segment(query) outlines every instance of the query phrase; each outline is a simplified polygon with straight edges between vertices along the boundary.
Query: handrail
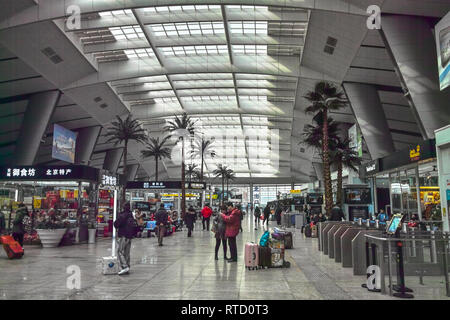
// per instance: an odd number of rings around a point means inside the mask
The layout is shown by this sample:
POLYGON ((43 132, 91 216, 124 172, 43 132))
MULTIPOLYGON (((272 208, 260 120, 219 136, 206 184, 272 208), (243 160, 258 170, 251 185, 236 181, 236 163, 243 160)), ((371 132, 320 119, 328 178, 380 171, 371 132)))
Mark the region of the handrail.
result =
POLYGON ((399 241, 431 241, 429 240, 438 241, 450 241, 450 238, 448 233, 444 233, 442 237, 438 237, 440 236, 440 234, 432 235, 431 234, 429 238, 393 238, 379 237, 369 234, 365 234, 365 237, 368 238, 375 240, 390 242, 399 241), (435 237, 433 238, 431 238, 431 237, 435 237))

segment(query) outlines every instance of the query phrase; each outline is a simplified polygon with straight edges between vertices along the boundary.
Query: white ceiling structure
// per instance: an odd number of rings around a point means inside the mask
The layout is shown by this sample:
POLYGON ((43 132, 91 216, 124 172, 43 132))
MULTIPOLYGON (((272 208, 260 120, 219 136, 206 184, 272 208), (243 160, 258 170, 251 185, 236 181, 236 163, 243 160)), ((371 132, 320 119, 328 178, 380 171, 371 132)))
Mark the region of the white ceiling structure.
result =
MULTIPOLYGON (((237 172, 238 182, 308 182, 316 176, 311 163, 319 157, 300 145, 302 128, 312 120, 304 113, 307 103, 302 96, 318 81, 327 80, 340 84, 345 81, 379 85, 379 93, 396 149, 420 139, 420 132, 400 91, 388 88, 401 88, 391 60, 377 32, 366 29, 367 7, 377 3, 383 12, 441 17, 450 7, 447 1, 429 0, 424 7, 421 0, 214 0, 204 2, 191 0, 38 0, 15 0, 1 6, 0 24, 0 117, 17 120, 10 128, 0 128, 0 152, 5 163, 14 152, 14 143, 26 105, 26 95, 47 90, 61 90, 63 96, 51 121, 73 130, 96 125, 103 126, 89 165, 102 167, 106 151, 116 147, 106 142, 105 130, 116 115, 124 116, 131 112, 153 136, 164 136, 163 128, 168 120, 185 112, 196 121, 198 132, 208 138, 214 137, 215 158, 206 160, 206 173, 210 172, 221 162, 237 172), (71 28, 70 6, 75 6, 81 11, 81 25, 75 29, 71 28), (49 47, 62 59, 58 63, 52 62, 41 51, 49 47), (323 48, 334 40, 334 54, 327 53, 323 48)), ((154 177, 154 160, 139 157, 143 146, 133 143, 129 149, 130 164, 139 163, 138 178, 154 177)), ((161 179, 179 179, 180 165, 176 160, 163 160, 159 175, 161 179)), ((349 106, 330 115, 345 128, 356 122, 349 106)), ((36 163, 51 163, 49 138, 40 148, 36 163)), ((188 159, 187 163, 199 163, 199 159, 188 159)), ((366 147, 364 158, 371 159, 366 147)))

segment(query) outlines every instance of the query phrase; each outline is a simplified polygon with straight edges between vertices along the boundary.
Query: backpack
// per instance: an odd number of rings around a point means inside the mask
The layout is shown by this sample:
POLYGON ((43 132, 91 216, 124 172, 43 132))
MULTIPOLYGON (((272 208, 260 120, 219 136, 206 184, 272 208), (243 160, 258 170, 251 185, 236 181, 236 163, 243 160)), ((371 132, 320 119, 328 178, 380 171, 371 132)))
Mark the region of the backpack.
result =
POLYGON ((127 233, 131 234, 134 238, 136 236, 139 230, 139 227, 137 222, 135 218, 134 220, 134 217, 129 217, 127 221, 126 227, 127 229, 127 233))
POLYGON ((267 247, 268 245, 268 241, 270 237, 270 233, 269 231, 265 231, 265 232, 262 236, 260 240, 259 246, 260 245, 262 247, 267 247))

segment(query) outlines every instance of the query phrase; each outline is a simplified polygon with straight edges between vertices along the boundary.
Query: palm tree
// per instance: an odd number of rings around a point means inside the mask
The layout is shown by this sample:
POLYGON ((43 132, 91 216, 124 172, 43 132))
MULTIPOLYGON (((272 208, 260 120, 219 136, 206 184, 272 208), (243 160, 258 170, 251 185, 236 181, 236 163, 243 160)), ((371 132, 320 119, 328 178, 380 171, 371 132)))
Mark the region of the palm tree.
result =
POLYGON ((205 140, 202 136, 202 140, 196 140, 196 142, 192 151, 191 150, 192 155, 197 156, 201 158, 200 179, 200 181, 203 181, 204 175, 204 161, 205 157, 209 155, 213 158, 216 154, 214 150, 212 150, 212 144, 215 140, 205 140))
POLYGON ((219 177, 221 177, 222 183, 222 206, 224 202, 224 194, 225 180, 228 173, 228 169, 227 167, 222 165, 223 164, 219 164, 218 166, 217 164, 217 169, 214 170, 213 173, 216 178, 219 177))
MULTIPOLYGON (((147 140, 147 135, 146 131, 142 128, 141 124, 137 119, 133 119, 131 114, 128 114, 127 118, 123 120, 118 116, 116 116, 117 120, 111 122, 112 127, 108 129, 106 136, 110 138, 105 142, 114 142, 114 146, 123 143, 124 143, 123 159, 124 165, 123 173, 126 180, 127 170, 127 161, 128 145, 129 141, 135 141, 141 143, 145 143, 147 140)), ((126 202, 125 201, 125 195, 127 189, 123 188, 122 195, 122 203, 126 202)))
MULTIPOLYGON (((298 144, 303 144, 309 147, 312 147, 320 152, 322 158, 322 152, 323 146, 322 148, 323 132, 323 117, 320 112, 313 120, 316 124, 309 124, 305 126, 302 134, 303 140, 298 144)), ((338 132, 339 130, 338 123, 334 121, 330 116, 328 119, 328 134, 330 143, 335 144, 338 140, 338 132)))
POLYGON ((227 201, 229 198, 229 182, 231 179, 231 181, 235 180, 236 176, 233 170, 231 169, 227 169, 226 171, 225 180, 226 178, 227 192, 227 201))
POLYGON ((165 145, 170 137, 171 136, 167 136, 160 141, 159 137, 155 138, 149 138, 146 144, 146 149, 141 151, 142 157, 147 158, 154 157, 155 161, 155 181, 158 181, 158 164, 159 160, 166 159, 164 158, 171 159, 171 149, 165 145))
POLYGON ((347 103, 344 92, 338 90, 338 88, 333 84, 322 80, 315 85, 314 91, 310 91, 303 97, 306 99, 312 104, 305 109, 305 113, 313 113, 322 112, 323 116, 323 125, 322 129, 323 133, 322 146, 322 154, 324 174, 325 196, 325 206, 327 215, 330 215, 333 204, 330 165, 329 149, 328 116, 328 111, 335 110, 345 107, 347 103))
POLYGON ((357 152, 349 146, 349 138, 342 141, 338 141, 334 151, 331 152, 330 156, 332 163, 337 164, 337 204, 340 205, 342 204, 342 176, 343 168, 345 167, 356 172, 358 172, 357 168, 361 165, 362 161, 357 152))
POLYGON ((181 170, 182 190, 181 213, 183 218, 184 218, 186 211, 185 183, 185 138, 186 138, 185 134, 186 132, 191 135, 193 135, 195 131, 194 126, 195 122, 184 112, 181 117, 175 116, 175 119, 171 121, 168 121, 168 125, 165 126, 164 130, 169 132, 179 134, 179 139, 182 143, 182 157, 181 170))
POLYGON ((187 166, 187 170, 185 170, 185 173, 187 178, 189 182, 192 182, 192 180, 200 180, 200 172, 197 168, 198 165, 196 164, 190 164, 187 166))

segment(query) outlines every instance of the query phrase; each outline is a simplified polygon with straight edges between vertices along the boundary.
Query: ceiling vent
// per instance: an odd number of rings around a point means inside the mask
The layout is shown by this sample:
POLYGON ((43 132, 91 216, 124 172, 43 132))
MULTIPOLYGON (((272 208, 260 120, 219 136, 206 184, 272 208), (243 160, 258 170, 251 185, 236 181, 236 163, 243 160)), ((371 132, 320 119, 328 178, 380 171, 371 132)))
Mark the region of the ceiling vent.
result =
POLYGON ((44 54, 44 55, 48 57, 54 64, 58 64, 64 60, 58 55, 56 53, 51 47, 48 47, 40 51, 44 54))
POLYGON ((325 47, 324 48, 324 52, 325 52, 331 55, 334 53, 334 50, 337 44, 337 39, 332 37, 328 37, 326 43, 325 47))
POLYGON ((305 148, 300 148, 300 152, 303 153, 305 152, 305 148))
POLYGON ((97 103, 99 102, 103 100, 102 99, 101 97, 97 97, 93 100, 97 103))
POLYGON ((104 109, 108 107, 109 106, 105 103, 103 104, 102 105, 101 103, 100 108, 104 109))

